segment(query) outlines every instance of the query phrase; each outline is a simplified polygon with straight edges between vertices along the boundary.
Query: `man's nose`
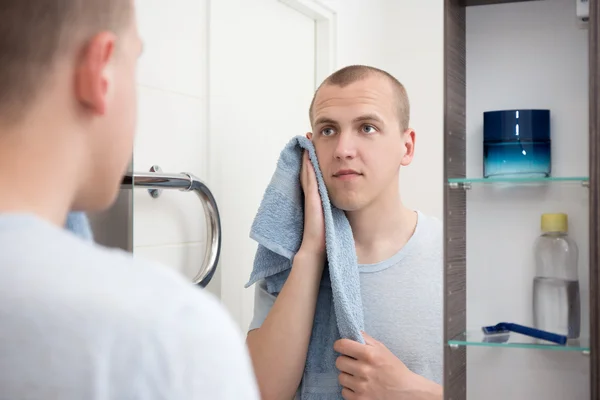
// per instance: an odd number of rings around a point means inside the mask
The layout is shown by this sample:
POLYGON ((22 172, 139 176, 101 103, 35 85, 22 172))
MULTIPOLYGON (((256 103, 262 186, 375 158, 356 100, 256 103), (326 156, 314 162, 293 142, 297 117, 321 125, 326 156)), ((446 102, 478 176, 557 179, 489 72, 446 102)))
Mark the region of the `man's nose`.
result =
POLYGON ((353 159, 356 155, 356 146, 355 139, 352 134, 345 133, 341 133, 338 138, 335 150, 335 158, 340 160, 345 159, 353 159))

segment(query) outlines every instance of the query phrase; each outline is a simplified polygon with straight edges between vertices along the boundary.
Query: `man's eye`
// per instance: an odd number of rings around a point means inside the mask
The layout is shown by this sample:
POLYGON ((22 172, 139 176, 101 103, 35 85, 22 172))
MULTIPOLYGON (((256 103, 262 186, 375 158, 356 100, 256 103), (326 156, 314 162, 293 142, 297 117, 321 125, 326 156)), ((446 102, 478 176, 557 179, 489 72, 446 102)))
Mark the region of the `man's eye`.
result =
POLYGON ((370 134, 376 132, 376 128, 370 125, 364 125, 362 128, 363 132, 367 134, 370 134))
POLYGON ((330 128, 326 128, 322 130, 321 133, 324 136, 329 136, 334 134, 335 133, 334 129, 330 128))

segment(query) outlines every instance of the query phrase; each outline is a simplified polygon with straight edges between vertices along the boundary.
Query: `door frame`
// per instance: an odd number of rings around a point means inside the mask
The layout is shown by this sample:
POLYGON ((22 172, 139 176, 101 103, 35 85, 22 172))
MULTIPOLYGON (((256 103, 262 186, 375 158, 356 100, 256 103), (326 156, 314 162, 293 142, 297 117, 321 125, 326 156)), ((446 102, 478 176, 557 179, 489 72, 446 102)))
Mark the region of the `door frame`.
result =
POLYGON ((600 400, 600 248, 599 244, 600 238, 600 101, 600 0, 590 0, 589 7, 588 37, 589 49, 588 53, 589 61, 589 166, 590 173, 589 182, 589 198, 590 222, 589 227, 590 259, 589 271, 590 309, 590 400, 600 400))
POLYGON ((279 0, 279 1, 311 19, 315 20, 315 90, 332 73, 337 69, 337 12, 319 0, 279 0))

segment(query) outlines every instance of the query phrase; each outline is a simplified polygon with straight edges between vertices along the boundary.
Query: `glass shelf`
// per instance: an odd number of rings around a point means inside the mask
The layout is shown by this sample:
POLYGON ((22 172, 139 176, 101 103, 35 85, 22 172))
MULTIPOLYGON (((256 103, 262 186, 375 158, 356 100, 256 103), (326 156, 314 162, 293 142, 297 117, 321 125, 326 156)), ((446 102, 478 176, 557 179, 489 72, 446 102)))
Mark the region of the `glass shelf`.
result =
POLYGON ((512 332, 508 334, 486 336, 480 331, 469 331, 458 336, 453 339, 448 341, 448 345, 453 346, 469 346, 490 347, 513 348, 538 349, 543 350, 568 351, 581 352, 589 354, 589 340, 584 338, 569 341, 564 345, 560 345, 512 332))
POLYGON ((555 183, 578 183, 584 186, 587 186, 589 179, 588 177, 557 177, 535 178, 532 177, 528 178, 504 178, 499 177, 495 178, 457 178, 447 179, 451 187, 469 187, 474 184, 501 184, 501 183, 514 185, 525 184, 538 184, 536 185, 555 183))

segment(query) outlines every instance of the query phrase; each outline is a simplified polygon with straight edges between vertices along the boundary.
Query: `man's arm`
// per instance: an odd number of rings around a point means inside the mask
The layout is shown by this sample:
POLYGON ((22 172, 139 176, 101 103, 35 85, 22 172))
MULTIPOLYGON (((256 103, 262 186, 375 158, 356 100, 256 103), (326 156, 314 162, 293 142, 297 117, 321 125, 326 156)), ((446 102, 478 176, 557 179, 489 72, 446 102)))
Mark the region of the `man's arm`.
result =
POLYGON ((325 231, 323 211, 314 170, 305 151, 301 174, 301 183, 304 193, 304 225, 302 245, 294 258, 290 273, 271 310, 260 328, 252 331, 248 334, 247 341, 263 400, 284 400, 293 398, 299 386, 305 365, 314 318, 316 303, 325 260, 325 231))
POLYGON ((268 315, 259 329, 252 330, 248 335, 247 341, 263 400, 277 399, 277 400, 293 398, 300 383, 305 365, 313 323, 317 297, 323 269, 324 260, 322 256, 301 251, 295 256, 290 274, 268 315))

